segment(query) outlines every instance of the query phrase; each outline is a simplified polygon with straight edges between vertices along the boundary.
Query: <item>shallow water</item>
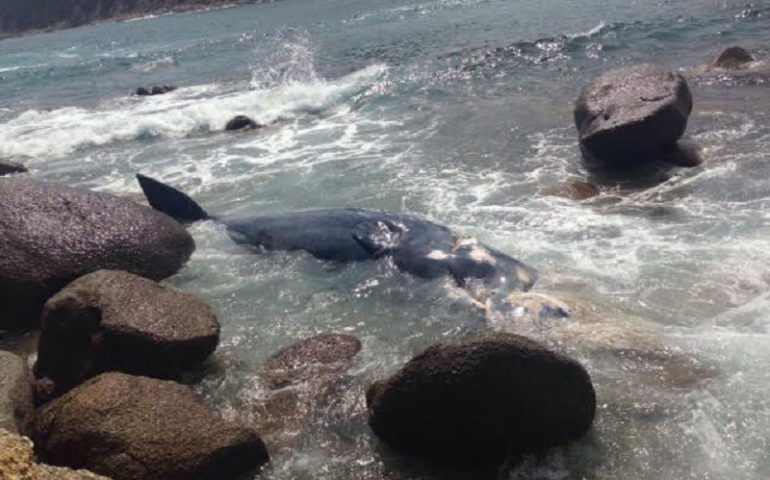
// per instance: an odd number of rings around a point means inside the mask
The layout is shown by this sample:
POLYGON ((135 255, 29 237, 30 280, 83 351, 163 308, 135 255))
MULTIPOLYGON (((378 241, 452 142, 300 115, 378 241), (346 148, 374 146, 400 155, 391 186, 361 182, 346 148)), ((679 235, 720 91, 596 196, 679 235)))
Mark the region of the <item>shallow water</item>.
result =
MULTIPOLYGON (((120 193, 139 191, 132 175, 138 170, 187 190, 212 213, 242 214, 352 205, 420 214, 494 246, 541 270, 537 290, 589 305, 583 337, 594 343, 585 348, 558 342, 545 331, 540 339, 580 357, 598 385, 600 410, 593 433, 577 444, 504 470, 501 476, 513 479, 770 479, 770 376, 767 372, 770 334, 770 183, 770 76, 759 71, 745 75, 707 74, 698 69, 726 46, 739 43, 761 58, 770 58, 770 6, 763 2, 670 0, 657 2, 476 0, 290 1, 108 24, 0 42, 0 157, 21 157, 36 178, 120 193), (583 83, 606 69, 648 60, 682 70, 689 79, 696 103, 686 139, 702 148, 706 162, 700 167, 672 172, 669 179, 644 190, 603 188, 600 198, 583 203, 541 194, 550 188, 583 175, 570 109, 583 83), (255 133, 231 135, 216 133, 236 113, 275 125, 255 133), (183 87, 169 95, 142 99, 128 96, 137 86, 168 83, 183 87), (631 330, 646 355, 613 350, 612 342, 631 330)), ((365 347, 345 381, 344 396, 302 421, 306 429, 263 475, 263 479, 349 479, 463 477, 405 460, 381 447, 366 427, 362 395, 367 384, 395 370, 415 352, 439 340, 469 337, 489 328, 482 317, 452 285, 404 277, 386 262, 338 267, 298 254, 254 255, 231 242, 221 228, 209 221, 191 228, 199 247, 188 266, 169 282, 211 301, 224 328, 216 359, 190 379, 209 404, 227 416, 260 425, 266 391, 257 372, 263 360, 283 346, 318 332, 348 332, 361 338, 365 347)))

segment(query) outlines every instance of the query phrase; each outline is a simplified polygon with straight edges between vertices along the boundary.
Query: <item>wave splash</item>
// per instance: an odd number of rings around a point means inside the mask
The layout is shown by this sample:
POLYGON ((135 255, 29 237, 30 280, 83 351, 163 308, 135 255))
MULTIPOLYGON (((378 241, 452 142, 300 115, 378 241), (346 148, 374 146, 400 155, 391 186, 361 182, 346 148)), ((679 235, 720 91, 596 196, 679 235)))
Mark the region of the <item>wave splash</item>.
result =
MULTIPOLYGON (((48 111, 28 110, 0 125, 0 157, 55 157, 67 155, 85 148, 108 145, 117 142, 163 138, 183 138, 222 130, 227 122, 236 115, 248 115, 260 124, 269 124, 314 114, 334 108, 373 85, 387 67, 375 64, 333 80, 322 79, 315 73, 310 42, 301 36, 288 39, 284 36, 274 41, 283 41, 283 48, 257 62, 254 68, 248 90, 212 84, 184 88, 159 97, 120 99, 96 109, 69 107, 48 111)), ((260 49, 255 49, 255 56, 259 56, 260 49)))

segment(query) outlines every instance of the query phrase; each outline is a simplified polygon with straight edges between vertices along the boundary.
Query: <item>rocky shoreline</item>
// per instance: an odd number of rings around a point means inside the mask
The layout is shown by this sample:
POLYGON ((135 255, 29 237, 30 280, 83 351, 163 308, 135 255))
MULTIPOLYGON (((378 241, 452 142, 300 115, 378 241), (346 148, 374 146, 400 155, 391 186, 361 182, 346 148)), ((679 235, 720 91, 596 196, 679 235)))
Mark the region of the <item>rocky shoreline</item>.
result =
POLYGON ((0 13, 0 40, 79 27, 91 24, 119 22, 150 16, 187 12, 202 11, 255 3, 261 3, 265 0, 151 0, 136 2, 126 2, 122 0, 111 0, 105 8, 96 8, 86 5, 79 7, 76 2, 70 2, 68 10, 55 10, 46 15, 46 7, 38 0, 34 0, 19 6, 9 6, 0 13), (28 12, 37 9, 38 15, 29 20, 28 12))

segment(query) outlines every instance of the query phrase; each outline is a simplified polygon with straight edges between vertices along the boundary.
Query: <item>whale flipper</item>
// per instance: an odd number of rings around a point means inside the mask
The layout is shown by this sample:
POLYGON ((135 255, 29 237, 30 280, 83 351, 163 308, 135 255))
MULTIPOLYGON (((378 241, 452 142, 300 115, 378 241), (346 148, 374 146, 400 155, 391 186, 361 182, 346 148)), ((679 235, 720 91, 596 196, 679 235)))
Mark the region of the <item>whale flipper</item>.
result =
POLYGON ((368 252, 375 258, 393 251, 398 244, 399 238, 404 230, 392 222, 380 220, 371 220, 359 223, 351 232, 354 239, 368 252))
POLYGON ((154 209, 166 214, 179 221, 185 223, 190 223, 210 218, 208 214, 192 199, 187 195, 176 189, 151 178, 141 174, 137 174, 136 177, 149 203, 154 209))

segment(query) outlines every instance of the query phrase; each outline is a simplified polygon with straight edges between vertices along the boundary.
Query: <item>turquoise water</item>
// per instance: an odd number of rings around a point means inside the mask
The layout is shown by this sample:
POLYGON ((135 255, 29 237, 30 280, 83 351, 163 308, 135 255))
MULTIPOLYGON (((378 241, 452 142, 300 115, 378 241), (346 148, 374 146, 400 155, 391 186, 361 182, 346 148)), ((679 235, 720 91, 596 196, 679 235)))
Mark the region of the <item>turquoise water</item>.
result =
MULTIPOLYGON (((504 479, 770 479, 770 377, 765 366, 770 359, 770 216, 770 76, 761 69, 746 75, 705 74, 699 68, 726 46, 739 44, 770 60, 770 4, 745 1, 616 1, 419 0, 380 2, 365 0, 289 1, 101 25, 0 42, 0 156, 23 159, 37 178, 117 193, 138 192, 133 176, 137 170, 188 190, 212 213, 244 214, 318 207, 354 206, 416 213, 476 237, 541 270, 538 290, 582 303, 591 322, 571 326, 604 348, 581 349, 543 333, 539 339, 577 355, 589 369, 598 388, 600 411, 593 433, 577 444, 499 472, 504 479), (571 106, 585 82, 608 68, 650 61, 681 70, 690 80, 696 104, 686 138, 702 148, 706 163, 694 169, 670 172, 666 180, 643 190, 603 187, 600 198, 582 203, 542 193, 568 180, 583 177, 571 115, 571 106), (675 357, 672 368, 655 355, 605 355, 629 331, 641 328, 645 335, 630 340, 675 357), (217 133, 232 116, 242 113, 275 125, 255 133, 232 135, 217 133), (170 95, 140 99, 129 95, 137 86, 168 83, 182 87, 170 95)), ((489 326, 452 285, 406 278, 385 262, 338 267, 298 254, 254 255, 233 244, 219 226, 209 222, 191 228, 199 247, 188 266, 169 283, 205 298, 215 307, 224 329, 216 359, 191 381, 213 409, 259 427, 267 394, 258 374, 262 361, 281 347, 317 332, 347 332, 360 337, 365 345, 338 400, 304 419, 290 448, 277 454, 264 479, 481 478, 476 474, 440 471, 402 459, 380 446, 365 425, 362 394, 368 383, 393 371, 417 351, 436 341, 475 335, 489 326)))

